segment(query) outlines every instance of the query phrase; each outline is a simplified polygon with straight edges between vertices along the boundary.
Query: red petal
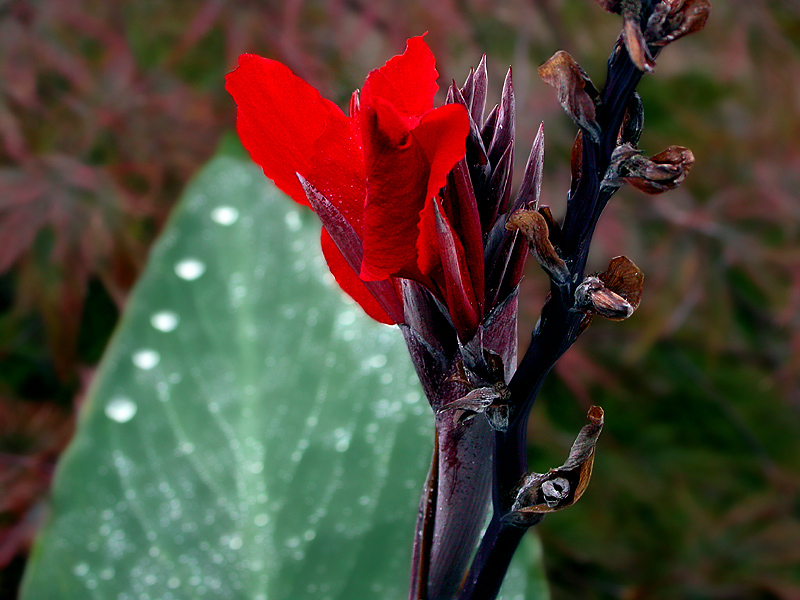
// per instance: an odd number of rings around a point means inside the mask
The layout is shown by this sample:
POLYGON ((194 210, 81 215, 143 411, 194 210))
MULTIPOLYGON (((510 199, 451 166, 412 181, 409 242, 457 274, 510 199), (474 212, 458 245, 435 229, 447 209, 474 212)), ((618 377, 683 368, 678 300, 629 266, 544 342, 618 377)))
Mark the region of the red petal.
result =
MULTIPOLYGON (((299 176, 302 185, 310 204, 321 220, 326 234, 331 238, 353 274, 357 273, 362 263, 363 252, 361 239, 347 220, 330 201, 317 190, 307 181, 299 176)), ((365 282, 367 290, 383 308, 393 322, 398 323, 403 322, 403 304, 390 278, 384 280, 365 282)), ((338 277, 341 279, 349 275, 346 271, 338 277)), ((358 287, 354 281, 350 287, 358 287)))
POLYGON ((363 160, 359 134, 355 121, 349 118, 333 103, 323 98, 314 88, 292 73, 286 66, 272 60, 246 54, 239 57, 239 67, 226 76, 226 88, 237 102, 237 128, 241 141, 254 160, 277 186, 299 203, 307 204, 306 197, 294 173, 300 173, 343 212, 358 230, 365 193, 363 160))
POLYGON ((434 97, 438 89, 436 82, 438 74, 435 68, 435 58, 421 36, 409 38, 404 54, 391 58, 383 67, 370 73, 365 83, 365 88, 369 87, 373 97, 386 99, 405 118, 422 115, 433 108, 434 97))
POLYGON ((419 232, 416 245, 417 249, 417 265, 421 273, 436 280, 441 280, 440 272, 442 267, 442 263, 438 247, 438 237, 436 223, 436 210, 434 206, 433 198, 429 198, 420 214, 420 221, 418 226, 419 232))
POLYGON ((470 131, 469 119, 465 108, 458 104, 451 104, 436 109, 426 114, 420 121, 419 126, 412 130, 412 135, 419 144, 425 154, 430 166, 426 197, 434 196, 446 184, 447 175, 457 162, 465 156, 466 150, 466 138, 470 131))
POLYGON ((428 199, 436 195, 446 183, 448 171, 465 155, 465 142, 469 129, 468 117, 463 106, 449 105, 430 112, 421 119, 419 126, 409 132, 400 114, 384 100, 372 97, 369 89, 365 88, 361 101, 361 118, 368 186, 363 226, 364 258, 361 273, 362 279, 381 279, 398 274, 401 269, 416 260, 419 215, 428 199))
POLYGON ((370 317, 382 323, 392 325, 396 323, 387 313, 367 288, 364 282, 357 276, 325 229, 323 229, 321 239, 322 250, 331 272, 339 285, 349 296, 355 300, 370 317))
POLYGON ((365 161, 367 174, 367 203, 364 210, 363 226, 364 260, 361 271, 361 278, 368 280, 382 279, 395 274, 407 264, 415 262, 416 256, 415 246, 420 212, 425 204, 429 170, 429 165, 426 155, 406 127, 400 115, 384 101, 372 98, 365 92, 361 99, 362 138, 364 142, 365 161))

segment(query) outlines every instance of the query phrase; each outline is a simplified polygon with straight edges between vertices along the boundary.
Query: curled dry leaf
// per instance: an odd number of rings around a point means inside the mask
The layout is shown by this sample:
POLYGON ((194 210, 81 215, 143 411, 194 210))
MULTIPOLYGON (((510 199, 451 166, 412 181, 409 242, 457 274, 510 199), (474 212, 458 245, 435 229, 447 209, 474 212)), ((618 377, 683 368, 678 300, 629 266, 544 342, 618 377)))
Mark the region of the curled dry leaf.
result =
POLYGON ((585 72, 566 51, 558 51, 549 60, 539 67, 538 72, 543 81, 556 89, 558 101, 579 127, 595 142, 599 141, 601 130, 596 121, 596 112, 595 99, 600 95, 585 72))
POLYGON ((510 512, 505 516, 504 520, 520 527, 528 527, 538 522, 543 514, 564 509, 578 501, 587 488, 592 472, 595 448, 604 423, 604 414, 601 407, 591 406, 587 416, 589 423, 583 427, 572 446, 567 460, 563 465, 544 474, 533 473, 525 478, 519 487, 510 512))
POLYGON ((549 237, 549 229, 546 216, 534 210, 522 209, 515 212, 510 216, 505 228, 512 231, 518 230, 528 239, 530 251, 537 259, 544 270, 555 280, 559 283, 565 283, 569 278, 569 270, 566 264, 556 251, 549 237))
POLYGON ((705 25, 710 13, 711 4, 710 0, 662 0, 655 7, 648 21, 645 33, 645 37, 648 43, 653 46, 664 46, 684 36, 701 30, 705 25))

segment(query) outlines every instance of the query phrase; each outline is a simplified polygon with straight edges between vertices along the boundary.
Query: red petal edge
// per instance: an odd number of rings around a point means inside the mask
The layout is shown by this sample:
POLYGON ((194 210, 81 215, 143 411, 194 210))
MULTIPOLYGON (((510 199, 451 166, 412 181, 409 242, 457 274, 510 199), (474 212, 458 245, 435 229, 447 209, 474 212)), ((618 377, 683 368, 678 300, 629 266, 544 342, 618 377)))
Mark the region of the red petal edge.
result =
POLYGON ((396 324, 369 291, 363 282, 352 269, 325 229, 323 228, 321 238, 322 251, 330 270, 339 286, 354 300, 360 305, 367 315, 379 322, 389 325, 396 324))
POLYGON ((404 53, 392 58, 381 68, 371 72, 366 79, 365 87, 370 87, 373 95, 384 99, 394 106, 399 113, 406 117, 418 117, 433 108, 434 97, 438 89, 436 82, 438 75, 435 66, 435 58, 421 35, 409 39, 404 53))
POLYGON ((364 168, 359 133, 353 120, 349 118, 332 102, 321 97, 318 91, 291 72, 289 68, 279 62, 253 55, 246 54, 239 57, 239 67, 226 76, 226 88, 237 103, 237 130, 242 142, 254 161, 262 167, 266 176, 273 180, 279 188, 300 204, 309 204, 295 174, 299 172, 344 213, 354 226, 358 226, 364 195, 364 168))

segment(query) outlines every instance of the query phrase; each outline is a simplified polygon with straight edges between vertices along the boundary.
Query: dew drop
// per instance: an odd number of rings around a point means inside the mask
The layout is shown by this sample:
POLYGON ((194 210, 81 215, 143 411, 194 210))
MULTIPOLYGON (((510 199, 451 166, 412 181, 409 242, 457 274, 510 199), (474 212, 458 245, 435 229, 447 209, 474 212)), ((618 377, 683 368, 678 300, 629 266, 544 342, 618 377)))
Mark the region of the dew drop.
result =
POLYGON ((235 535, 230 539, 229 546, 233 550, 238 550, 242 547, 243 543, 242 537, 239 535, 235 535))
POLYGON ((171 332, 178 326, 179 318, 176 313, 169 311, 162 311, 152 315, 150 321, 152 326, 156 329, 163 332, 171 332))
POLYGON ((192 281, 197 279, 204 274, 206 267, 204 263, 197 259, 191 258, 190 258, 179 261, 175 266, 175 273, 181 278, 188 281, 192 281))
POLYGON ((88 574, 89 570, 89 564, 83 562, 76 565, 73 569, 73 573, 77 576, 82 577, 88 574))
POLYGON ((419 392, 414 391, 406 394, 405 398, 405 402, 409 404, 415 404, 419 402, 421 398, 419 392))
POLYGON ((334 445, 334 449, 338 452, 346 452, 349 447, 352 435, 351 433, 343 428, 337 428, 334 432, 334 437, 337 439, 334 445))
POLYGON ((298 211, 289 211, 285 216, 285 222, 287 226, 290 231, 294 232, 298 231, 301 227, 301 222, 300 215, 298 211))
POLYGON ((239 217, 239 212, 236 208, 229 206, 220 206, 211 211, 211 216, 212 220, 221 225, 225 226, 229 226, 235 223, 239 217))
POLYGON ((299 537, 290 537, 292 538, 288 538, 285 542, 285 545, 290 548, 296 548, 300 545, 301 541, 299 537))
POLYGON ((118 397, 111 400, 105 407, 105 413, 108 418, 119 423, 124 423, 129 421, 133 418, 137 411, 137 406, 131 399, 124 397, 118 397))
POLYGON ((179 578, 173 576, 167 580, 167 587, 171 589, 176 589, 180 586, 180 582, 181 583, 179 578))
POLYGON ((362 362, 362 367, 367 368, 381 368, 387 364, 387 359, 386 355, 382 354, 377 354, 368 358, 362 362))
POLYGON ((150 349, 144 349, 133 354, 132 359, 134 365, 143 370, 149 370, 155 367, 160 361, 160 355, 157 351, 150 349))
POLYGON ((269 516, 264 513, 263 513, 256 515, 256 516, 254 520, 255 525, 259 527, 262 527, 268 524, 269 520, 269 516))
POLYGON ((337 319, 337 324, 343 326, 351 325, 355 322, 356 316, 356 312, 347 310, 349 311, 342 312, 337 319))

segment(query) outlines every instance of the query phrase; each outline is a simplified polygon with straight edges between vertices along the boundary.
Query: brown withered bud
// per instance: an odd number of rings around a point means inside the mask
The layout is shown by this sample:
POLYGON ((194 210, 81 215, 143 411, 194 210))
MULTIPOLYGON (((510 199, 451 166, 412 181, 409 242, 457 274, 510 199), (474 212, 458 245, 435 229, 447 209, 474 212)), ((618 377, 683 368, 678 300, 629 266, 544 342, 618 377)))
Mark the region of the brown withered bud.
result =
POLYGON ((571 448, 568 459, 563 465, 544 474, 533 473, 525 478, 518 488, 511 510, 503 520, 519 527, 527 527, 538 522, 543 514, 564 509, 578 501, 585 491, 591 478, 596 445, 604 423, 604 414, 602 408, 592 405, 587 416, 589 423, 582 428, 571 448))
POLYGON ((500 356, 485 350, 484 357, 492 383, 465 367, 461 361, 457 365, 456 372, 445 381, 459 383, 467 386, 470 390, 467 394, 439 408, 436 412, 440 414, 449 411, 454 411, 454 423, 459 424, 469 420, 479 414, 484 414, 492 427, 498 431, 505 431, 508 426, 508 418, 509 412, 508 405, 511 395, 506 384, 502 379, 504 368, 500 356))
POLYGON ((624 19, 623 26, 623 39, 631 60, 639 70, 648 73, 652 73, 655 69, 655 61, 648 47, 641 25, 641 18, 637 11, 635 14, 623 15, 624 19))
POLYGON ((624 320, 631 316, 640 303, 643 286, 644 276, 640 269, 626 257, 621 256, 612 259, 607 270, 603 273, 587 277, 578 287, 575 292, 574 310, 590 315, 599 315, 612 320, 624 320))
POLYGON ((603 184, 618 184, 625 182, 646 193, 653 194, 663 193, 675 188, 682 183, 694 163, 694 157, 691 151, 687 148, 679 146, 672 146, 650 158, 644 156, 630 144, 622 144, 615 149, 612 155, 608 173, 603 184))
POLYGON ((534 210, 521 209, 510 215, 505 229, 512 231, 518 230, 528 239, 530 251, 536 258, 544 270, 558 283, 565 283, 569 278, 569 270, 564 260, 559 256, 552 243, 549 236, 549 230, 546 218, 540 213, 534 210))
POLYGON ((545 219, 549 232, 549 238, 552 244, 557 247, 561 245, 562 237, 562 230, 560 225, 553 216, 549 206, 545 205, 540 205, 538 211, 545 219))
POLYGON ((665 150, 642 162, 635 163, 628 168, 628 175, 621 178, 626 182, 645 193, 654 194, 662 193, 675 188, 682 183, 694 163, 693 153, 687 148, 679 146, 671 146, 665 150))
POLYGON ((710 13, 711 4, 710 0, 661 0, 655 7, 648 21, 645 31, 645 38, 650 45, 662 47, 684 36, 701 30, 705 25, 710 13))
POLYGON ((574 310, 588 314, 596 314, 612 320, 624 320, 631 316, 635 310, 623 297, 608 289, 598 277, 589 276, 575 289, 574 302, 574 310))
POLYGON ((599 93, 585 72, 566 51, 558 51, 549 60, 539 67, 538 72, 542 80, 549 85, 555 88, 559 102, 579 127, 595 142, 599 141, 601 130, 596 121, 596 109, 595 100, 599 97, 599 93))
POLYGON ((618 256, 611 260, 606 271, 598 275, 598 277, 608 289, 623 297, 630 304, 634 310, 639 306, 642 295, 644 279, 644 274, 630 259, 624 256, 618 256))

